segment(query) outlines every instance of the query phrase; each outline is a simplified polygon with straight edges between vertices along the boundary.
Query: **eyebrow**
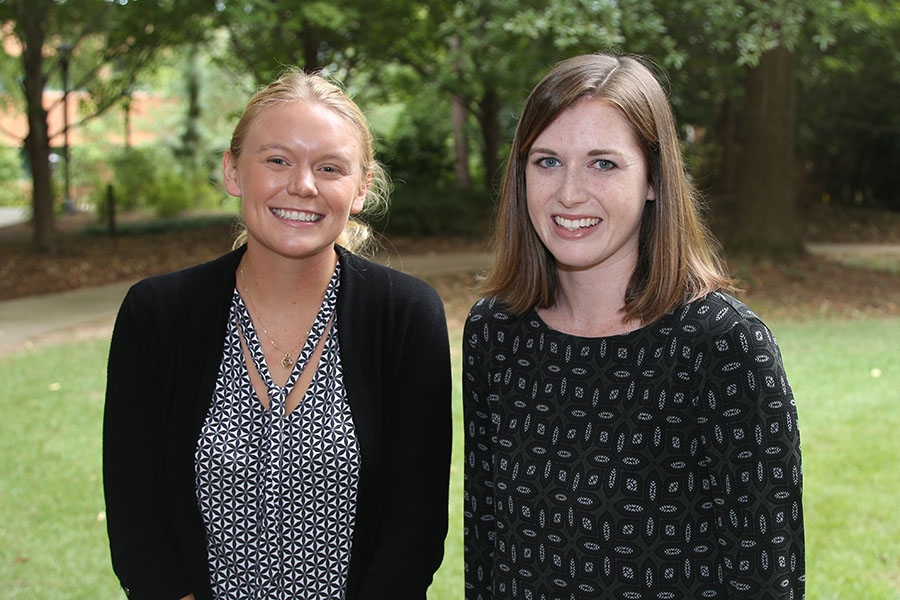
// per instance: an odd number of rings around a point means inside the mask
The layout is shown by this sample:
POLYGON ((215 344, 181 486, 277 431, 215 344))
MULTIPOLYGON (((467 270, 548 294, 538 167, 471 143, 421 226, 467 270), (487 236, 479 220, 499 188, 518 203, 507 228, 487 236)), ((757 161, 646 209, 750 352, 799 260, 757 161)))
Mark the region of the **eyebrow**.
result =
MULTIPOLYGON (((588 152, 588 156, 609 155, 624 155, 621 151, 610 149, 595 149, 588 152)), ((530 155, 537 153, 556 155, 557 152, 548 148, 534 147, 527 153, 530 155)))
MULTIPOLYGON (((294 151, 289 147, 283 144, 275 142, 261 145, 256 150, 256 152, 265 152, 273 150, 281 151, 287 153, 293 153, 294 151)), ((353 158, 348 155, 351 153, 330 152, 319 158, 320 162, 322 160, 329 161, 327 160, 344 161, 350 163, 354 162, 353 158)))

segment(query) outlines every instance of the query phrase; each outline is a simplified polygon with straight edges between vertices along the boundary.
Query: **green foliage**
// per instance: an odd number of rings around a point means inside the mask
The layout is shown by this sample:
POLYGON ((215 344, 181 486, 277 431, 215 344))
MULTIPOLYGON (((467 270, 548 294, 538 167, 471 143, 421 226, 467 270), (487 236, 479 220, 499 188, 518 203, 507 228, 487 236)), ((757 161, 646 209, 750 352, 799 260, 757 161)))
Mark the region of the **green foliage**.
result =
POLYGON ((17 147, 0 146, 0 206, 25 206, 28 199, 23 185, 25 173, 23 167, 22 155, 17 147))
POLYGON ((113 172, 113 189, 115 194, 117 209, 123 211, 129 211, 149 206, 151 195, 148 188, 154 183, 158 164, 158 156, 160 152, 154 147, 128 149, 114 154, 110 161, 113 172))
MULTIPOLYGON (((150 209, 159 217, 167 218, 176 216, 189 209, 214 208, 220 206, 225 196, 211 184, 204 170, 181 168, 167 149, 152 146, 120 150, 110 161, 113 172, 112 183, 117 212, 130 211, 138 209, 150 209)), ((95 192, 95 202, 101 215, 105 215, 106 201, 106 186, 99 186, 95 192)))
POLYGON ((386 166, 392 179, 400 184, 415 187, 441 187, 452 184, 454 165, 452 151, 449 141, 452 135, 449 120, 434 119, 436 114, 450 114, 447 100, 425 89, 417 97, 398 107, 391 130, 384 138, 379 139, 378 157, 386 166))
POLYGON ((177 216, 191 208, 201 208, 215 206, 216 202, 220 197, 205 178, 202 172, 192 171, 185 174, 177 171, 165 171, 158 174, 154 184, 149 191, 149 204, 154 210, 157 216, 163 218, 169 218, 177 216))
POLYGON ((432 186, 424 187, 408 186, 397 182, 389 211, 384 215, 378 216, 369 220, 375 230, 388 236, 402 236, 406 237, 425 236, 458 236, 476 238, 484 236, 488 229, 493 208, 489 194, 481 190, 469 191, 432 186))
MULTIPOLYGON (((165 142, 183 150, 183 161, 204 164, 219 156, 241 105, 256 84, 269 80, 286 65, 325 69, 343 81, 366 109, 377 109, 376 103, 404 106, 396 128, 382 129, 381 153, 397 181, 416 189, 452 189, 453 160, 466 160, 478 185, 490 190, 525 95, 552 64, 573 54, 606 49, 648 55, 667 70, 678 123, 698 134, 687 150, 702 187, 718 192, 734 192, 734 174, 745 167, 739 153, 747 71, 776 46, 791 49, 797 54, 799 92, 798 171, 804 199, 829 198, 840 203, 900 208, 900 142, 900 96, 900 15, 900 3, 875 0, 652 0, 615 1, 455 0, 347 0, 305 2, 295 5, 262 0, 135 2, 96 2, 92 0, 0 0, 0 21, 11 24, 22 9, 46 31, 43 72, 48 86, 62 87, 60 41, 71 43, 71 86, 91 93, 83 108, 100 112, 121 101, 122 93, 139 87, 166 94, 183 85, 176 94, 185 108, 166 116, 165 142), (450 97, 465 105, 468 154, 453 155, 450 97)), ((9 93, 0 103, 25 110, 20 93, 23 67, 17 57, 0 54, 0 86, 9 93)), ((72 179, 97 178, 76 155, 72 179)), ((6 28, 0 38, 23 36, 21 30, 6 28)), ((159 187, 175 189, 177 182, 160 180, 159 187)), ((75 196, 90 185, 74 182, 75 196)), ((425 203, 445 194, 425 194, 425 203)))
POLYGON ((798 147, 807 164, 804 172, 809 202, 828 199, 842 205, 900 210, 900 144, 900 79, 897 75, 900 69, 900 4, 857 0, 845 4, 835 31, 839 42, 828 54, 805 54, 798 78, 803 107, 798 116, 798 147))
POLYGON ((351 39, 363 32, 370 15, 362 10, 359 2, 345 0, 317 1, 294 4, 275 3, 268 0, 231 0, 222 3, 217 16, 218 23, 228 31, 232 49, 225 59, 243 72, 253 73, 260 83, 270 81, 287 66, 297 66, 310 70, 317 70, 326 66, 347 65, 353 55, 351 39))

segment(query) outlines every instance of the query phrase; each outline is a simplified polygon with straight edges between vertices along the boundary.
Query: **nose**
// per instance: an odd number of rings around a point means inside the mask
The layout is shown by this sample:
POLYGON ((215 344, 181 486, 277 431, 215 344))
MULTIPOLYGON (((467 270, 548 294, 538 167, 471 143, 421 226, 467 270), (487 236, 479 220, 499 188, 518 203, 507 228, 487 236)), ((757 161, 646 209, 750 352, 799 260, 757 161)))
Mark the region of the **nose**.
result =
POLYGON ((561 187, 559 191, 559 201, 562 206, 566 208, 570 208, 578 205, 584 202, 587 197, 582 175, 579 171, 573 169, 566 172, 561 183, 561 187))
POLYGON ((318 195, 315 176, 313 170, 307 167, 297 166, 291 172, 287 187, 287 191, 292 194, 305 197, 314 196, 318 195))

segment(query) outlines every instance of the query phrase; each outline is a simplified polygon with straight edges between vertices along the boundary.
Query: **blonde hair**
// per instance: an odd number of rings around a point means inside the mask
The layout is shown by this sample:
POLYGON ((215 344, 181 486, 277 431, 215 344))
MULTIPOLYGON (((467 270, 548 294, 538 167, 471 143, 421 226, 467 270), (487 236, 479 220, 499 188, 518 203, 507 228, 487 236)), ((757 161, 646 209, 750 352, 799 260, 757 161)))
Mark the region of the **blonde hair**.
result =
MULTIPOLYGON (((229 152, 236 161, 240 157, 248 130, 259 114, 275 104, 294 102, 317 103, 332 110, 349 122, 358 136, 362 149, 362 180, 370 179, 363 207, 363 214, 377 214, 386 210, 391 188, 389 177, 383 167, 376 159, 373 134, 365 116, 357 104, 336 84, 319 74, 306 73, 297 69, 289 69, 281 74, 276 80, 261 89, 250 98, 232 135, 229 152)), ((372 239, 371 229, 364 222, 351 218, 335 243, 353 252, 362 252, 372 239)), ((245 243, 248 235, 246 226, 242 221, 233 244, 235 248, 245 243)))
POLYGON ((639 58, 598 53, 571 58, 556 65, 538 84, 526 100, 515 134, 500 195, 492 245, 496 258, 493 266, 481 283, 481 293, 501 299, 511 313, 520 314, 532 309, 552 307, 556 297, 558 282, 554 258, 541 242, 532 225, 527 210, 525 172, 528 153, 538 135, 564 111, 583 98, 601 100, 619 109, 634 129, 648 165, 650 183, 656 193, 656 201, 646 203, 641 223, 638 264, 630 280, 622 310, 625 319, 637 319, 644 323, 652 322, 680 305, 719 289, 733 289, 733 283, 717 253, 717 247, 700 217, 699 196, 687 178, 670 104, 661 84, 649 67, 639 58))

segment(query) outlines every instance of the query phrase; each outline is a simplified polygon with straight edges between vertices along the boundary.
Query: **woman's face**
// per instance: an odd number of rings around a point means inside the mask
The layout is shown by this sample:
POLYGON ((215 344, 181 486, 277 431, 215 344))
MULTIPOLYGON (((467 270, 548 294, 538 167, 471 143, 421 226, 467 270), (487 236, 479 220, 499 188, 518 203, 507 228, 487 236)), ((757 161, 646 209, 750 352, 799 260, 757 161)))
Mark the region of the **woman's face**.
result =
POLYGON ((562 112, 535 140, 528 153, 525 173, 527 205, 532 225, 540 239, 555 259, 558 269, 576 271, 611 267, 623 277, 630 277, 637 263, 640 222, 646 202, 655 199, 655 193, 649 182, 647 163, 631 125, 617 108, 601 100, 584 99, 562 112))
POLYGON ((362 172, 362 149, 358 135, 349 122, 334 111, 318 103, 302 102, 285 102, 270 106, 257 115, 247 131, 240 156, 236 158, 227 151, 223 160, 224 179, 228 193, 242 198, 242 208, 248 231, 248 246, 258 246, 281 256, 301 258, 333 251, 333 244, 344 228, 351 214, 356 214, 362 209, 368 184, 362 172))

